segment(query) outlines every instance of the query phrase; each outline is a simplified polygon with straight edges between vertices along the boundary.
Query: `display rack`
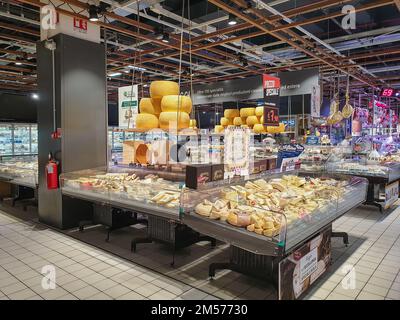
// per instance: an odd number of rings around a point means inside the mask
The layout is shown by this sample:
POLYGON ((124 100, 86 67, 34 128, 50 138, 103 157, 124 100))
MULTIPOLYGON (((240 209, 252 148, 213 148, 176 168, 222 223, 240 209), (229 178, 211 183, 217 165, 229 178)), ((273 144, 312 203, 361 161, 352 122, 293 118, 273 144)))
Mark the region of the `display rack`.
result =
MULTIPOLYGON (((265 214, 269 219, 273 218, 275 230, 270 234, 258 234, 246 228, 236 226, 229 222, 229 215, 226 221, 219 218, 210 218, 211 216, 199 214, 199 203, 213 203, 213 208, 221 198, 222 187, 198 191, 187 191, 183 195, 183 204, 184 212, 182 221, 193 229, 230 245, 230 262, 212 263, 209 267, 209 276, 214 277, 217 269, 230 269, 238 272, 265 277, 277 285, 278 279, 278 273, 277 269, 279 262, 303 245, 316 237, 326 230, 331 228, 333 222, 347 212, 365 201, 367 188, 367 180, 359 177, 352 177, 323 175, 318 177, 318 181, 325 181, 329 184, 333 182, 332 178, 336 178, 338 194, 334 195, 329 191, 316 192, 314 196, 318 195, 318 203, 324 204, 302 216, 294 217, 281 210, 276 211, 252 203, 251 196, 253 191, 247 193, 246 197, 238 196, 237 200, 238 208, 243 211, 249 210, 253 216, 256 212, 261 215, 265 214), (274 222, 279 221, 279 228, 274 222)), ((225 188, 249 187, 249 182, 257 183, 255 179, 249 180, 226 185, 225 188)), ((272 175, 264 175, 264 180, 269 182, 278 181, 284 175, 276 173, 272 175)), ((348 244, 348 237, 346 233, 332 233, 332 236, 338 236, 343 237, 344 242, 348 244)), ((293 171, 292 176, 298 175, 293 171)), ((225 195, 230 193, 226 191, 225 195)))
POLYGON ((28 155, 33 155, 37 154, 38 146, 38 141, 37 124, 4 123, 0 123, 0 157, 10 157, 28 155))
POLYGON ((1 195, 2 198, 9 196, 13 197, 12 205, 14 206, 17 201, 21 201, 23 203, 25 211, 28 205, 37 205, 38 174, 38 166, 37 157, 33 156, 21 156, 17 157, 9 157, 3 158, 0 162, 0 181, 6 184, 14 186, 13 188, 8 188, 8 191, 1 195))
POLYGON ((331 173, 336 173, 351 176, 365 177, 369 183, 367 197, 365 204, 375 206, 379 208, 380 212, 383 212, 382 200, 376 194, 376 186, 387 185, 399 180, 400 178, 400 163, 396 162, 388 162, 372 164, 365 158, 360 158, 356 159, 337 159, 330 161, 327 165, 327 171, 331 173))
POLYGON ((161 178, 170 176, 171 172, 153 171, 148 169, 113 166, 113 167, 91 169, 62 174, 60 178, 62 195, 88 201, 95 204, 93 221, 82 221, 79 228, 83 231, 83 226, 99 222, 107 226, 108 230, 107 241, 109 237, 109 232, 118 228, 138 223, 146 223, 147 227, 147 236, 143 238, 133 238, 131 245, 132 250, 136 251, 137 244, 156 241, 166 243, 172 246, 174 250, 172 264, 174 263, 175 250, 203 240, 210 240, 214 246, 216 241, 209 238, 205 238, 181 223, 179 218, 180 204, 181 182, 171 181, 161 178), (123 223, 117 222, 117 225, 104 221, 113 221, 115 215, 123 212, 128 216, 133 215, 133 219, 123 219, 123 223), (147 223, 142 219, 138 219, 138 215, 147 216, 147 223))

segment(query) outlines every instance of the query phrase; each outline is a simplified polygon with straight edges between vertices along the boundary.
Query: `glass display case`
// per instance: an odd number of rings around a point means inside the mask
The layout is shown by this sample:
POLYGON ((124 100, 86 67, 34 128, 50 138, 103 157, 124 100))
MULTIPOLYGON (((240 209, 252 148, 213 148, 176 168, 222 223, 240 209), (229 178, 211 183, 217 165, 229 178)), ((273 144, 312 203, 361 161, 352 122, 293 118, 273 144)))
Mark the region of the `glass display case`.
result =
POLYGON ((174 174, 170 172, 154 171, 142 169, 115 167, 104 168, 104 167, 61 174, 60 179, 60 183, 63 194, 78 198, 95 202, 106 203, 119 208, 123 208, 133 210, 140 213, 151 213, 173 219, 178 219, 179 215, 179 203, 181 183, 173 181, 167 180, 168 176, 174 174))
POLYGON ((292 250, 338 218, 349 210, 365 201, 367 190, 367 180, 362 178, 341 176, 301 177, 294 172, 290 174, 272 174, 259 175, 250 180, 232 183, 214 188, 199 190, 185 190, 182 195, 183 222, 193 229, 201 233, 215 238, 252 253, 271 256, 280 256, 292 250))
POLYGON ((336 157, 331 157, 327 165, 327 171, 333 173, 337 173, 349 175, 361 176, 369 178, 375 178, 385 180, 381 182, 388 183, 400 179, 400 163, 396 162, 377 162, 377 163, 369 161, 367 158, 361 157, 351 157, 351 158, 335 156, 336 157))
POLYGON ((0 124, 0 155, 12 155, 13 153, 13 132, 12 134, 13 129, 13 125, 11 124, 0 124))
POLYGON ((38 181, 38 161, 36 156, 20 156, 0 161, 0 179, 7 181, 11 183, 32 188, 36 188, 38 181))
POLYGON ((0 126, 0 156, 10 156, 29 155, 33 155, 37 154, 37 142, 38 138, 37 125, 35 124, 2 123, 0 126))

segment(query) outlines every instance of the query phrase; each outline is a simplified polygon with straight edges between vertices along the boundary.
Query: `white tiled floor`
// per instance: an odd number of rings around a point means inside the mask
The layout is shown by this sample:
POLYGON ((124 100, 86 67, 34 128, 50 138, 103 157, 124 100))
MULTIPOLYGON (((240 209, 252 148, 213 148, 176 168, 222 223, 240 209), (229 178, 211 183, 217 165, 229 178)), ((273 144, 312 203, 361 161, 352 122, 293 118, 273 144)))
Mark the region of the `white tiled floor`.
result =
MULTIPOLYGON (((112 235, 110 243, 104 242, 104 231, 102 227, 90 229, 84 233, 71 233, 75 237, 80 237, 90 245, 81 241, 28 220, 21 220, 0 211, 0 299, 179 299, 276 299, 276 293, 270 284, 238 273, 227 271, 219 271, 213 281, 208 280, 207 268, 210 261, 224 261, 227 257, 227 246, 222 244, 212 250, 207 243, 195 245, 179 254, 175 268, 169 267, 170 251, 164 246, 153 244, 144 244, 136 254, 129 252, 129 241, 132 229, 119 231, 112 235), (41 272, 44 265, 53 265, 56 271, 56 290, 45 290, 42 286, 43 276, 41 272), (115 252, 123 258, 109 253, 103 250, 115 252)), ((374 208, 360 207, 345 215, 334 224, 334 230, 348 232, 350 236, 350 245, 346 248, 339 239, 333 239, 333 264, 330 270, 314 284, 304 299, 400 299, 400 207, 382 215, 374 208), (343 266, 355 266, 351 274, 355 274, 354 287, 347 288, 343 279, 350 276, 343 271, 343 266)))

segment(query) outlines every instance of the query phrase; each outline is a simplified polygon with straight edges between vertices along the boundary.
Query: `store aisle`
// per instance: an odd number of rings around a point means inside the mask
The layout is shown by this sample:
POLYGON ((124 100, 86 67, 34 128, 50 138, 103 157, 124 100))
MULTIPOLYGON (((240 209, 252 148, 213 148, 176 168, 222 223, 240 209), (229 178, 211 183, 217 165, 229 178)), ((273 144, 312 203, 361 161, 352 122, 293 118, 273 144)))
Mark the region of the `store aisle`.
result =
MULTIPOLYGON (((55 231, 29 221, 21 221, 0 211, 0 299, 129 299, 183 299, 191 297, 205 299, 216 299, 215 297, 184 284, 143 268, 76 240, 55 231), (55 289, 50 289, 51 281, 43 281, 44 277, 41 273, 43 266, 47 272, 54 267, 55 273, 55 289)), ((50 273, 47 279, 52 279, 50 273)))
MULTIPOLYGON (((230 272, 221 272, 222 276, 211 282, 204 280, 200 285, 195 282, 191 285, 142 267, 36 223, 29 221, 19 220, 0 211, 0 299, 193 299, 271 299, 275 297, 270 288, 255 284, 255 279, 230 272), (55 270, 56 289, 48 289, 50 283, 43 280, 42 269, 45 265, 49 271, 55 270)), ((400 299, 400 207, 385 215, 381 215, 373 208, 360 207, 345 215, 334 224, 334 230, 348 232, 350 236, 350 247, 345 247, 339 239, 333 239, 332 248, 333 265, 329 272, 318 281, 304 299, 400 299)), ((161 252, 154 252, 155 258, 161 252)))

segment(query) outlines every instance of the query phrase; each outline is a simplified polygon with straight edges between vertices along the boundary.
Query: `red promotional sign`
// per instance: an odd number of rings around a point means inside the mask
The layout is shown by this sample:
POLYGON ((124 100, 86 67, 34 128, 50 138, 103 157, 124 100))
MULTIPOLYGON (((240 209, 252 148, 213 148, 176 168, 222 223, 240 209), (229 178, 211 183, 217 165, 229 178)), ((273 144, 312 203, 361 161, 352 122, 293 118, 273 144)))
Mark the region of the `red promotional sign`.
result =
POLYGON ((280 79, 275 77, 270 76, 266 74, 263 74, 263 87, 265 95, 266 96, 275 96, 279 95, 280 83, 280 79))
POLYGON ((74 16, 73 25, 74 23, 74 28, 81 32, 87 32, 87 21, 86 21, 82 19, 76 18, 74 16))

